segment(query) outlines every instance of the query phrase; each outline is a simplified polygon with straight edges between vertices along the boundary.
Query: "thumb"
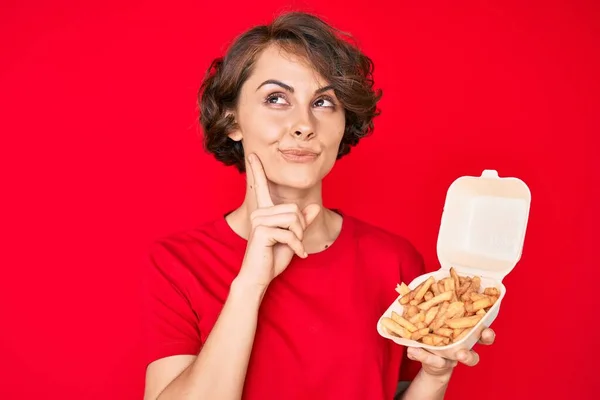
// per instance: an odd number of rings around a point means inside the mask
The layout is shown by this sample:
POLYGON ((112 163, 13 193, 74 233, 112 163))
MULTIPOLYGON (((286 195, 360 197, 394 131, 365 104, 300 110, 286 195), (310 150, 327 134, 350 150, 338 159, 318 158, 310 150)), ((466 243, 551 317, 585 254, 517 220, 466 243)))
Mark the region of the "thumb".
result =
POLYGON ((302 210, 302 212, 306 219, 307 226, 309 226, 315 219, 320 212, 321 211, 321 207, 317 204, 310 204, 302 210))

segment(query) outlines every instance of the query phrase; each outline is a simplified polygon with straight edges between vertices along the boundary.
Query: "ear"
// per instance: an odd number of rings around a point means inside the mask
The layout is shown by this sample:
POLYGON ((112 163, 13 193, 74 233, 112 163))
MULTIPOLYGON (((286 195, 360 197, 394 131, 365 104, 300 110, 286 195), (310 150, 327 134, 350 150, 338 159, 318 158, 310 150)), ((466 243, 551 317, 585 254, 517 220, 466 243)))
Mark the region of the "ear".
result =
POLYGON ((235 129, 235 130, 229 133, 228 136, 231 139, 235 141, 241 141, 243 137, 241 132, 239 129, 235 129))
POLYGON ((235 127, 229 132, 228 137, 231 139, 235 141, 241 141, 243 137, 242 133, 239 126, 236 121, 236 118, 235 113, 231 112, 227 112, 227 117, 235 127))

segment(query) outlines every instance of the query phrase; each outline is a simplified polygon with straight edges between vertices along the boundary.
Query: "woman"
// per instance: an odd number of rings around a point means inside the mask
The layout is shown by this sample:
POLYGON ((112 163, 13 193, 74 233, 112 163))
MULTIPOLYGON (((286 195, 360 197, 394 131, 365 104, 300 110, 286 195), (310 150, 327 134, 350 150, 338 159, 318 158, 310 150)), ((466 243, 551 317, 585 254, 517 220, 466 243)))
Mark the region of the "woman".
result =
MULTIPOLYGON (((224 58, 213 63, 201 87, 200 108, 206 146, 218 160, 248 173, 245 199, 238 209, 193 231, 170 236, 156 243, 148 276, 148 353, 145 399, 393 399, 400 381, 412 381, 401 396, 405 399, 442 399, 456 361, 443 359, 421 349, 406 349, 377 335, 376 321, 396 296, 393 289, 398 282, 408 282, 425 272, 421 257, 407 240, 322 205, 321 182, 336 162, 372 130, 380 94, 373 89, 371 61, 322 20, 304 13, 288 13, 267 26, 256 27, 237 38, 224 58)), ((465 364, 475 365, 479 356, 466 350, 456 358, 465 364)), ((481 342, 491 343, 495 334, 490 330, 484 331, 481 342)))

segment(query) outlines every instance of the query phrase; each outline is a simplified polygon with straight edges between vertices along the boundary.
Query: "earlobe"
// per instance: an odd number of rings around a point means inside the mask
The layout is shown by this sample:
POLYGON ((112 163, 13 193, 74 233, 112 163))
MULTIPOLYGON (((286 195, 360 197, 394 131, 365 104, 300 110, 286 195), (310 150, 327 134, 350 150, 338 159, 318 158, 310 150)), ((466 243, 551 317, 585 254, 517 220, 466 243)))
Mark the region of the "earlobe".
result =
POLYGON ((228 137, 233 140, 236 141, 241 141, 242 139, 242 134, 240 130, 238 129, 236 129, 228 134, 228 137))
POLYGON ((240 129, 235 117, 235 115, 232 111, 227 114, 227 118, 231 121, 228 121, 233 125, 233 129, 228 133, 228 137, 233 140, 236 141, 241 141, 243 137, 240 129))

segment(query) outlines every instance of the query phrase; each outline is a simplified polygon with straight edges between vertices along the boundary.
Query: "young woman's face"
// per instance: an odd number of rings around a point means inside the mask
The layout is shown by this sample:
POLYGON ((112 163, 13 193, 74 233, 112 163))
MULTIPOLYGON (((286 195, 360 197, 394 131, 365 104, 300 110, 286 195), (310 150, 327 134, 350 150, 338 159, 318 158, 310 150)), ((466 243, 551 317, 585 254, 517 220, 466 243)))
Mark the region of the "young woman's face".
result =
POLYGON ((252 74, 242 87, 235 116, 240 129, 229 136, 235 140, 242 140, 245 154, 256 153, 260 159, 269 180, 279 185, 302 189, 310 188, 319 182, 332 168, 336 160, 339 147, 345 128, 345 119, 344 110, 326 81, 309 65, 299 58, 284 52, 277 47, 271 46, 262 53, 257 60, 252 74))

